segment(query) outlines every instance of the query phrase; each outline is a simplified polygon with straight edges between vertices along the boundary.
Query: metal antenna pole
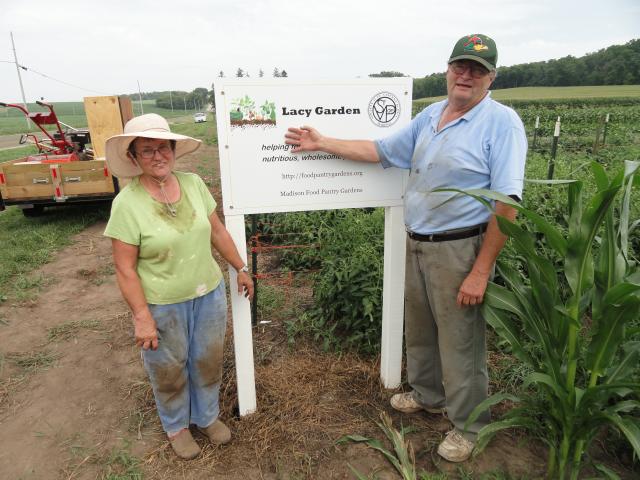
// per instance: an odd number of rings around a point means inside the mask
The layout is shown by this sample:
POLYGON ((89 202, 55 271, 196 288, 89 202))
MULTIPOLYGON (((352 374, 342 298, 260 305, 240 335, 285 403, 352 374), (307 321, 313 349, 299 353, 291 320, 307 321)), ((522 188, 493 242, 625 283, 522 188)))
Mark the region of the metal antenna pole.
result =
POLYGON ((139 102, 141 111, 141 115, 144 114, 142 101, 140 87, 139 81, 137 80, 139 95, 139 102))
MULTIPOLYGON (((11 31, 10 34, 12 44, 15 63, 21 91, 23 102, 24 107, 28 112, 28 108, 25 95, 22 81, 20 71, 20 66, 18 62, 13 35, 11 31)), ((30 121, 28 117, 26 117, 27 128, 30 129, 31 127, 30 121)))

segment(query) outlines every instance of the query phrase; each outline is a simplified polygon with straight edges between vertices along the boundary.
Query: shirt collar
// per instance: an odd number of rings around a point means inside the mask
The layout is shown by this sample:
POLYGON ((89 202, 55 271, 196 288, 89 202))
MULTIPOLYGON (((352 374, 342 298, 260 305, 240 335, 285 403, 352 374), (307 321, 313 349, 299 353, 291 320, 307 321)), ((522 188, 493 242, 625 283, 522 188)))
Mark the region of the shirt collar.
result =
MULTIPOLYGON (((491 95, 491 91, 487 91, 487 93, 483 99, 476 105, 470 110, 456 120, 455 123, 456 123, 462 120, 470 121, 479 113, 490 100, 491 95)), ((438 108, 434 109, 434 110, 431 114, 431 123, 434 129, 434 131, 437 130, 437 125, 442 114, 444 110, 448 104, 448 99, 445 99, 438 108)))

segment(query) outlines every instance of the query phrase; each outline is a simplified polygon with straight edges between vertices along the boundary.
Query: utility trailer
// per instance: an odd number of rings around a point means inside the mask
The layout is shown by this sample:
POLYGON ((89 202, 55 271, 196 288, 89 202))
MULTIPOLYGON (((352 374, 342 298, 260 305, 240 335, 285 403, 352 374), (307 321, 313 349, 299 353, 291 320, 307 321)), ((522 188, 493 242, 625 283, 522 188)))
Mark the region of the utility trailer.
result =
POLYGON ((63 130, 52 106, 42 102, 36 102, 50 111, 46 112, 29 112, 20 105, 0 103, 0 105, 21 110, 43 133, 44 137, 39 139, 33 135, 22 135, 20 143, 31 143, 37 146, 39 153, 0 164, 0 211, 11 205, 19 206, 25 216, 36 216, 42 213, 46 207, 97 203, 111 201, 119 190, 118 178, 113 177, 106 164, 104 156, 106 138, 122 133, 124 124, 134 115, 129 97, 105 97, 85 97, 84 102, 89 129, 78 130, 68 126, 63 130), (56 126, 52 134, 44 126, 56 126))

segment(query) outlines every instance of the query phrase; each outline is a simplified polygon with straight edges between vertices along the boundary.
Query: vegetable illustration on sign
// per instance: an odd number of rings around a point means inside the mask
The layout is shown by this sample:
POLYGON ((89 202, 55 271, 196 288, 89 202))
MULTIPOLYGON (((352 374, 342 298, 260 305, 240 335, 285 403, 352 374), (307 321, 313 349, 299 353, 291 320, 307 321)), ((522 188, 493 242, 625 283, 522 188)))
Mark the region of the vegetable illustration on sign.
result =
POLYGON ((256 102, 247 95, 242 96, 231 101, 232 108, 230 112, 230 120, 231 128, 238 127, 250 127, 254 126, 271 127, 275 127, 276 123, 276 108, 275 103, 265 99, 261 106, 256 108, 256 102))

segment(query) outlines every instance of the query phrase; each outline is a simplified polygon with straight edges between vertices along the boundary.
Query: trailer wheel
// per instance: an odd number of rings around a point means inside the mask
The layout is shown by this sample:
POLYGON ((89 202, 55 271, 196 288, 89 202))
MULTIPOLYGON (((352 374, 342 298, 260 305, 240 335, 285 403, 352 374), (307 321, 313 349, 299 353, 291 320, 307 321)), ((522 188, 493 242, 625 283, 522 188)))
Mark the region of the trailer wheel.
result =
POLYGON ((44 206, 40 205, 35 205, 35 206, 28 208, 26 208, 22 209, 22 212, 25 217, 37 217, 43 215, 44 211, 44 206))

